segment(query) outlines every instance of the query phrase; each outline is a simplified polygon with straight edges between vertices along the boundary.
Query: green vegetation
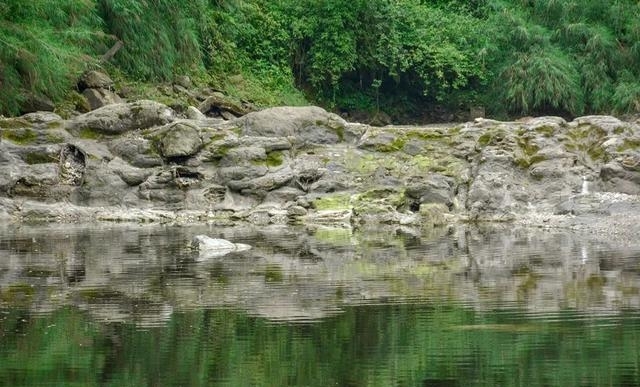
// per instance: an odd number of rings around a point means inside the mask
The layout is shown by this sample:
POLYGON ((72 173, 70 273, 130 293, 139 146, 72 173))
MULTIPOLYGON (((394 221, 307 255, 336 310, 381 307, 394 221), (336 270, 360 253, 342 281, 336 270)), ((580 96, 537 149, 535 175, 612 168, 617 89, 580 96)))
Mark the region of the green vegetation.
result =
POLYGON ((33 151, 34 152, 29 152, 24 155, 23 158, 26 163, 31 165, 36 164, 51 163, 55 163, 59 162, 59 158, 52 155, 41 152, 33 151))
POLYGON ((640 3, 632 0, 602 1, 515 0, 435 1, 407 0, 301 0, 199 0, 184 2, 173 0, 37 0, 33 1, 5 0, 0 5, 0 114, 17 114, 33 97, 46 96, 57 102, 63 111, 76 104, 73 86, 79 75, 87 69, 105 67, 117 81, 144 87, 145 82, 173 81, 178 75, 189 75, 199 84, 214 87, 231 96, 261 105, 298 105, 310 101, 335 110, 376 115, 382 110, 396 121, 447 119, 481 105, 493 117, 547 114, 572 116, 589 113, 637 113, 640 109, 640 3), (118 40, 124 45, 106 64, 99 59, 118 40))
POLYGON ((342 194, 337 194, 325 196, 317 199, 313 201, 313 207, 317 210, 343 210, 351 208, 351 195, 347 193, 340 193, 342 194))
POLYGON ((283 161, 283 153, 280 151, 272 151, 268 153, 267 152, 266 165, 269 167, 276 167, 282 165, 283 161))
POLYGON ((29 128, 23 128, 21 129, 9 129, 3 130, 1 134, 2 138, 13 142, 17 144, 24 145, 34 143, 37 139, 37 133, 33 129, 29 128))

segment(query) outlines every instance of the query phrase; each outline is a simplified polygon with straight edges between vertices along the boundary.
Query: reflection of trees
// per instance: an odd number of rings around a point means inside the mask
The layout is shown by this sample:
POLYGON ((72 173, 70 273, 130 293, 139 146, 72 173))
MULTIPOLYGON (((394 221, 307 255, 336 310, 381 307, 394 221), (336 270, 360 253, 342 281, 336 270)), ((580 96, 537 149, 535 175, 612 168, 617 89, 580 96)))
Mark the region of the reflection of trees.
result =
POLYGON ((61 309, 45 317, 35 317, 19 311, 6 312, 0 322, 3 344, 0 348, 0 379, 5 385, 22 386, 54 385, 111 386, 251 386, 325 386, 332 385, 353 386, 430 385, 441 383, 448 385, 521 385, 524 381, 528 386, 617 385, 634 385, 640 382, 638 363, 639 327, 636 314, 595 318, 571 311, 548 320, 516 311, 477 312, 454 304, 399 305, 348 307, 342 315, 311 324, 272 324, 266 320, 227 309, 203 310, 174 314, 165 326, 143 330, 130 323, 95 323, 85 313, 73 308, 61 309))

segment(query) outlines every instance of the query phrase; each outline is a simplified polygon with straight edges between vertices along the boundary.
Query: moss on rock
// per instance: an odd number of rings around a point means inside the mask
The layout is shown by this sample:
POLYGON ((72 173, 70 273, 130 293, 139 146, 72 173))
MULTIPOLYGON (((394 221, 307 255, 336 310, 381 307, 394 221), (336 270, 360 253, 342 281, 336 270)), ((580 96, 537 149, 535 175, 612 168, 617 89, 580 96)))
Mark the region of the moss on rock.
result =
POLYGON ((10 141, 20 145, 26 145, 35 143, 38 137, 35 130, 27 127, 28 128, 12 129, 7 129, 2 131, 2 138, 10 141))
POLYGON ((284 157, 282 151, 272 151, 267 153, 267 157, 265 162, 268 167, 276 167, 282 165, 284 161, 284 157))
POLYGON ((312 201, 312 206, 317 210, 345 210, 351 208, 351 194, 345 193, 340 193, 338 194, 330 195, 321 197, 316 199, 312 201))

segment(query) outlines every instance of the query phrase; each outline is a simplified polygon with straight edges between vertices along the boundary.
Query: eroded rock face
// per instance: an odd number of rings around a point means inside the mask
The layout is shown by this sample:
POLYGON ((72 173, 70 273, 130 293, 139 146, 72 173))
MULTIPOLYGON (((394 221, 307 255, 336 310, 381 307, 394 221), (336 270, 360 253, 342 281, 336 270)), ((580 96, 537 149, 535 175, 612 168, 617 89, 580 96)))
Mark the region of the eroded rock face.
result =
POLYGON ((0 212, 3 218, 32 216, 58 219, 68 212, 70 218, 129 219, 187 221, 206 221, 223 224, 246 222, 257 224, 283 224, 295 222, 340 224, 345 227, 374 223, 391 223, 406 226, 433 226, 459 221, 520 221, 535 224, 578 224, 566 217, 620 219, 640 215, 640 126, 607 116, 587 116, 568 122, 558 117, 540 117, 521 122, 502 122, 485 119, 459 124, 418 127, 375 127, 349 123, 319 107, 273 108, 228 121, 201 118, 175 120, 168 107, 148 100, 131 103, 111 105, 67 121, 52 113, 34 113, 16 118, 0 119, 0 212))
POLYGON ((174 120, 175 114, 171 109, 164 105, 157 102, 146 100, 135 101, 137 102, 111 104, 73 118, 68 124, 67 128, 73 134, 78 136, 105 135, 120 135, 135 130, 143 129, 165 124, 174 120))
POLYGON ((343 140, 346 123, 343 119, 318 107, 277 107, 251 113, 233 122, 240 127, 243 135, 263 137, 295 137, 300 143, 329 144, 334 144, 343 140))

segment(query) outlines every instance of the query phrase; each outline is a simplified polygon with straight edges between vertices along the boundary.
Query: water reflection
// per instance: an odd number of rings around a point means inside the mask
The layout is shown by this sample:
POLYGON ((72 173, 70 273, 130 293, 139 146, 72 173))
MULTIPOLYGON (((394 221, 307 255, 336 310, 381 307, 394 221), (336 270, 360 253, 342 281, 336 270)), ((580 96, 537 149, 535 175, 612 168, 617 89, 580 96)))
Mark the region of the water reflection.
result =
POLYGON ((209 226, 109 225, 95 226, 0 226, 0 384, 9 385, 187 386, 191 385, 256 386, 475 386, 518 385, 541 386, 640 385, 640 266, 640 242, 609 239, 551 231, 462 227, 437 229, 427 232, 401 228, 382 228, 357 232, 346 229, 316 228, 220 228, 209 226), (253 245, 251 250, 199 262, 187 245, 197 233, 253 245))
POLYGON ((237 309, 275 321, 312 321, 340 313, 346 306, 376 303, 408 303, 443 300, 469 306, 478 311, 512 307, 524 308, 532 313, 548 313, 571 308, 592 313, 610 313, 640 306, 640 282, 637 259, 640 255, 640 242, 605 240, 560 232, 461 227, 436 229, 424 234, 408 229, 381 229, 353 232, 347 229, 270 227, 266 228, 218 228, 211 226, 110 225, 94 226, 12 226, 2 228, 0 272, 1 301, 6 305, 20 305, 35 313, 47 313, 69 305, 88 311, 98 321, 133 321, 142 326, 162 325, 177 311, 224 307, 237 309), (187 245, 197 233, 253 245, 252 249, 200 262, 187 245))

